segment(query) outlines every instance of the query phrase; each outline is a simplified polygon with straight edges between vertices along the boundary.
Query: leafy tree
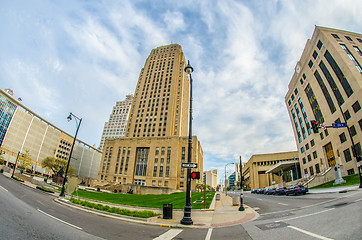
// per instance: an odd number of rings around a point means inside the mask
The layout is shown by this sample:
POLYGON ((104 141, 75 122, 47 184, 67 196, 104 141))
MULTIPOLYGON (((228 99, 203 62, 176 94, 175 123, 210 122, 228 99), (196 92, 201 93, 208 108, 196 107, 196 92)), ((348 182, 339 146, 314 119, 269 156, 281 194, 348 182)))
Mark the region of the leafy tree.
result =
POLYGON ((25 150, 25 153, 20 155, 19 157, 17 166, 18 168, 26 170, 29 169, 32 164, 31 161, 31 156, 29 150, 25 150))
MULTIPOLYGON (((58 174, 59 173, 63 176, 65 172, 67 164, 67 160, 59 159, 52 157, 46 157, 41 164, 43 168, 48 168, 52 170, 54 174, 58 174)), ((68 172, 70 174, 72 174, 74 171, 75 170, 71 167, 69 167, 68 172)))
POLYGON ((0 152, 0 165, 4 164, 5 161, 3 156, 3 152, 0 152))

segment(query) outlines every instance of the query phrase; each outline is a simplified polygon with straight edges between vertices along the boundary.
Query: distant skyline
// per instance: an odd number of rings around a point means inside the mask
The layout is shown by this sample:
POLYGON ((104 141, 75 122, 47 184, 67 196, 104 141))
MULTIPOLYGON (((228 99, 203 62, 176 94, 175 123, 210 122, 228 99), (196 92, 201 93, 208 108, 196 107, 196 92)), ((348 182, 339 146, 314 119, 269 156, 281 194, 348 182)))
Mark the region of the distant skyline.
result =
MULTIPOLYGON (((344 0, 299 1, 295 0, 227 1, 108 1, 89 0, 85 1, 16 0, 0 2, 0 88, 13 90, 15 98, 21 98, 23 104, 50 122, 73 135, 76 127, 74 122, 66 122, 70 111, 83 119, 78 135, 80 140, 98 147, 104 125, 116 102, 124 100, 126 95, 134 93, 140 71, 152 49, 169 43, 177 43, 182 46, 185 56, 194 69, 193 100, 193 135, 197 135, 204 152, 204 170, 218 169, 218 178, 222 180, 226 163, 239 162, 239 155, 245 163, 253 154, 293 151, 297 150, 284 98, 296 64, 301 55, 307 40, 311 38, 315 25, 362 33, 362 1, 344 0)), ((227 169, 230 176, 233 164, 227 169)))

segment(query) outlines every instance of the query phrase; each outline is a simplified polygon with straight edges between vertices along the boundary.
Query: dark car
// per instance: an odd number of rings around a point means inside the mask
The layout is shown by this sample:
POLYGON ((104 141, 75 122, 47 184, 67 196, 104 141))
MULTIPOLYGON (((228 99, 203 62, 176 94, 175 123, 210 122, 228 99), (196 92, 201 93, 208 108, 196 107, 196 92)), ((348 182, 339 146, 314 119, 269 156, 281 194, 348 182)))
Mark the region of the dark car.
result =
POLYGON ((251 192, 251 194, 253 194, 257 193, 257 190, 259 189, 252 189, 251 192))
POLYGON ((257 193, 260 194, 264 194, 264 193, 266 189, 262 188, 260 189, 258 189, 257 193))
POLYGON ((273 188, 267 188, 264 192, 264 194, 269 195, 273 195, 275 191, 275 189, 273 188))
POLYGON ((304 195, 308 192, 308 188, 306 188, 303 186, 294 186, 290 187, 290 188, 286 190, 286 195, 299 195, 304 194, 304 195))
POLYGON ((276 188, 274 194, 277 195, 285 195, 286 193, 287 188, 285 187, 278 187, 280 188, 276 188))

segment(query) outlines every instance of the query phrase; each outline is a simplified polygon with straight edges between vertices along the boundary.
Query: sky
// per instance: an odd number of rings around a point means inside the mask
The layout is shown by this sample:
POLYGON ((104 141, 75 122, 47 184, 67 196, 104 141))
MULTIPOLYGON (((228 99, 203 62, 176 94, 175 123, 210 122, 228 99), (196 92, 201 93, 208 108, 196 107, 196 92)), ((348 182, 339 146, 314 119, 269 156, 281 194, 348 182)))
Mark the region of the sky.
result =
POLYGON ((153 1, 131 0, 114 1, 90 0, 13 0, 0 2, 0 88, 13 90, 16 98, 21 98, 23 104, 50 122, 74 136, 77 123, 66 121, 70 111, 81 118, 82 122, 78 135, 79 139, 91 145, 99 146, 103 128, 116 102, 124 100, 127 94, 133 94, 136 86, 140 71, 152 49, 159 46, 177 43, 181 45, 186 58, 193 66, 193 133, 200 141, 204 154, 204 170, 218 169, 218 180, 223 179, 225 168, 228 176, 233 172, 231 162, 238 162, 240 156, 244 163, 254 154, 296 151, 296 144, 284 99, 297 62, 301 55, 307 40, 311 38, 316 25, 362 33, 362 0, 356 0, 245 0, 153 1))

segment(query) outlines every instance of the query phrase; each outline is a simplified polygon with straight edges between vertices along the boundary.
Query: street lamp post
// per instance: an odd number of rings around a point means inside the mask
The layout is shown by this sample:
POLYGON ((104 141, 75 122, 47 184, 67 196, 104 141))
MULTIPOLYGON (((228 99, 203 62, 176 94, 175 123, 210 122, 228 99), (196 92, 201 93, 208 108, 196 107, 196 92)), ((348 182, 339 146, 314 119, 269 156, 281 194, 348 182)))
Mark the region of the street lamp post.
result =
POLYGON ((242 174, 242 166, 241 155, 239 159, 240 161, 240 186, 241 190, 240 197, 240 204, 239 211, 244 211, 245 209, 243 205, 243 179, 244 181, 243 177, 244 178, 242 174))
POLYGON ((11 178, 14 178, 14 175, 17 163, 20 153, 20 150, 17 155, 15 163, 12 174, 11 178))
POLYGON ((231 164, 235 164, 233 163, 227 163, 225 166, 225 179, 224 183, 225 187, 225 193, 227 196, 227 191, 226 182, 227 174, 226 173, 226 169, 227 165, 231 164))
POLYGON ((77 137, 78 131, 82 121, 82 118, 78 118, 78 117, 71 113, 70 113, 68 117, 67 118, 68 121, 72 120, 72 116, 76 118, 76 120, 79 120, 79 123, 77 125, 76 133, 73 141, 69 156, 65 173, 65 176, 63 180, 62 189, 60 195, 61 197, 65 197, 65 184, 67 177, 68 172, 70 163, 73 150, 75 142, 77 137))
MULTIPOLYGON (((187 175, 186 196, 186 204, 184 207, 184 214, 183 218, 180 222, 181 224, 186 225, 192 225, 193 223, 192 219, 191 218, 191 169, 187 167, 187 175)), ((190 96, 189 117, 189 127, 188 146, 188 163, 191 163, 192 149, 192 78, 191 74, 193 71, 192 65, 191 67, 190 62, 189 60, 187 65, 184 70, 189 76, 190 80, 190 96)))

